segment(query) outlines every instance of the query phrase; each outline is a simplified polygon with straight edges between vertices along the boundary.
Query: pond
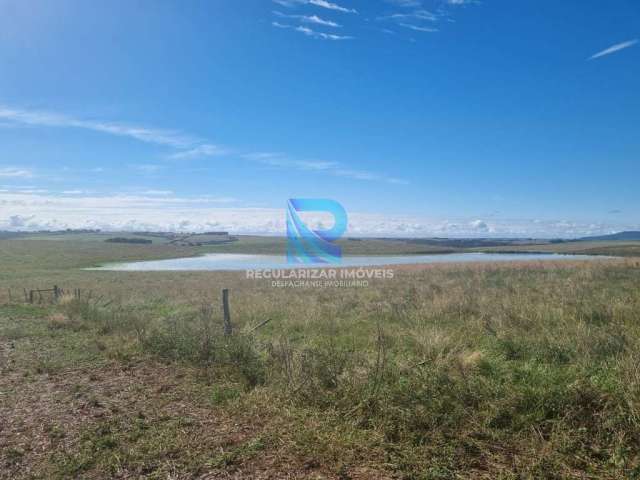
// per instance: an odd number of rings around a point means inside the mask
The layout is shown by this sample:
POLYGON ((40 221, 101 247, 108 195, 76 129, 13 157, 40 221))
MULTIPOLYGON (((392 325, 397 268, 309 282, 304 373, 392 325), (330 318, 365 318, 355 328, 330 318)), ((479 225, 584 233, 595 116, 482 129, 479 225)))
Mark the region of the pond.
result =
POLYGON ((293 265, 287 264, 286 258, 282 255, 232 254, 213 253, 201 256, 184 258, 109 264, 96 268, 96 270, 125 271, 234 271, 252 269, 272 269, 332 267, 363 267, 391 265, 446 263, 488 262, 536 261, 590 260, 606 259, 610 257, 582 255, 519 253, 465 253, 410 255, 376 256, 344 256, 340 264, 293 265))

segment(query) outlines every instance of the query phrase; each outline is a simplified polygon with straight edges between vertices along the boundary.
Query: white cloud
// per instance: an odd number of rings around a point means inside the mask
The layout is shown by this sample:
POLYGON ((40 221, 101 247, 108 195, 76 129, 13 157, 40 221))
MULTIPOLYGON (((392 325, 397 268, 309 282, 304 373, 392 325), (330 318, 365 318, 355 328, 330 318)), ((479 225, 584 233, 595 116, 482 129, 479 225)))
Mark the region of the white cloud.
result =
POLYGON ((273 152, 253 152, 255 153, 242 154, 242 158, 250 160, 259 161, 266 161, 270 159, 275 159, 282 158, 285 156, 283 153, 273 152))
POLYGON ((302 16, 300 20, 307 23, 311 23, 319 25, 332 27, 340 29, 341 25, 335 22, 328 20, 323 19, 314 14, 310 16, 302 16))
POLYGON ((439 20, 439 16, 429 11, 422 9, 407 13, 396 13, 386 16, 380 17, 380 19, 403 20, 419 20, 423 21, 436 22, 439 20))
POLYGON ((61 192, 61 193, 65 195, 81 195, 89 193, 88 191, 84 190, 65 190, 61 192))
POLYGON ((15 229, 20 229, 26 226, 28 221, 29 221, 35 216, 25 217, 24 217, 20 215, 13 215, 9 217, 8 222, 8 226, 15 229))
POLYGON ((340 6, 334 3, 329 2, 325 0, 308 0, 309 4, 328 9, 342 12, 347 13, 357 13, 356 9, 351 9, 340 6))
POLYGON ((8 186, 3 192, 7 193, 30 194, 40 194, 49 193, 49 191, 45 189, 38 188, 32 187, 12 187, 8 186))
MULTIPOLYGON (((32 230, 75 228, 97 228, 107 231, 159 230, 201 232, 212 230, 225 230, 240 234, 285 234, 286 228, 284 208, 243 208, 231 206, 236 200, 232 198, 209 196, 183 197, 167 194, 62 195, 30 193, 0 192, 0 230, 32 230)), ((347 234, 353 236, 430 237, 535 237, 539 238, 576 237, 640 229, 640 225, 578 222, 567 220, 505 219, 443 219, 404 215, 386 215, 374 213, 349 212, 349 228, 347 234)), ((319 214, 316 219, 312 214, 308 221, 318 225, 326 219, 319 214)))
POLYGON ((177 152, 168 156, 172 159, 190 159, 203 157, 220 156, 225 155, 231 153, 228 149, 215 145, 209 144, 203 144, 188 150, 177 152))
POLYGON ((257 162, 271 166, 307 171, 321 172, 330 175, 358 180, 382 182, 398 185, 405 185, 409 183, 405 180, 388 176, 373 172, 350 169, 338 162, 326 161, 293 160, 280 153, 260 152, 241 155, 244 159, 257 162))
POLYGON ((145 190, 141 192, 140 191, 141 195, 160 196, 169 196, 174 194, 174 192, 170 190, 145 190))
POLYGON ((274 14, 282 18, 295 19, 301 21, 301 22, 336 28, 339 28, 343 26, 336 22, 329 20, 323 19, 315 15, 305 15, 285 14, 274 10, 274 14))
POLYGON ((591 60, 606 56, 619 51, 633 46, 638 43, 638 39, 634 39, 632 40, 623 42, 616 44, 597 53, 588 58, 588 60, 591 60))
POLYGON ((306 2, 305 0, 271 0, 275 3, 282 6, 287 7, 294 7, 303 4, 307 3, 306 2))
POLYGON ((396 6, 401 7, 409 8, 420 7, 422 4, 421 0, 386 0, 388 4, 389 3, 396 6))
POLYGON ((37 111, 31 111, 9 108, 0 106, 0 118, 5 120, 24 125, 69 128, 79 128, 119 136, 128 137, 139 141, 178 148, 187 148, 197 143, 198 140, 175 131, 149 128, 118 123, 112 123, 79 119, 56 113, 37 111))
POLYGON ((279 5, 286 7, 293 7, 303 5, 311 5, 323 8, 330 10, 337 11, 345 13, 357 13, 356 9, 347 8, 326 0, 273 0, 273 2, 279 5))
MULTIPOLYGON (((434 10, 430 11, 424 8, 426 2, 422 0, 384 0, 387 12, 381 10, 379 16, 373 17, 380 21, 392 22, 403 28, 418 32, 430 33, 440 31, 435 27, 428 24, 447 21, 453 22, 450 14, 456 6, 481 4, 479 0, 440 0, 428 3, 434 6, 434 10)), ((290 8, 305 6, 316 6, 335 11, 357 13, 355 9, 342 6, 326 0, 271 0, 276 4, 290 8)), ((338 36, 316 31, 309 27, 292 25, 274 20, 272 25, 278 28, 295 30, 310 37, 328 40, 341 40, 353 38, 352 36, 338 36)), ((314 15, 301 14, 297 15, 290 15, 275 11, 275 15, 281 18, 295 19, 301 23, 335 28, 341 25, 331 19, 327 20, 314 15)), ((387 28, 377 29, 388 34, 394 32, 387 28)))
MULTIPOLYGON (((438 32, 438 28, 434 26, 445 14, 441 13, 436 14, 422 8, 420 8, 410 11, 402 11, 379 17, 378 20, 381 21, 394 22, 397 26, 417 32, 425 32, 429 33, 438 32)), ((410 3, 400 5, 409 7, 410 3)))
MULTIPOLYGON (((200 140, 189 140, 195 137, 183 136, 175 136, 168 131, 151 129, 144 127, 124 127, 123 124, 81 121, 65 115, 30 111, 0 107, 0 117, 23 125, 77 128, 82 128, 117 135, 124 135, 141 141, 159 144, 171 147, 177 150, 165 157, 176 160, 227 155, 234 152, 233 150, 200 140)), ((347 167, 337 163, 287 160, 283 154, 266 154, 257 152, 240 155, 244 158, 284 168, 292 168, 361 180, 373 180, 396 184, 407 184, 404 180, 391 178, 370 172, 351 170, 347 167)), ((329 40, 346 40, 354 37, 322 33, 303 26, 293 27, 274 22, 274 26, 282 28, 292 28, 299 32, 312 37, 329 40)), ((0 169, 0 177, 28 178, 33 176, 32 170, 23 168, 6 167, 0 169)), ((155 164, 131 164, 127 167, 146 174, 157 173, 165 169, 167 165, 155 164)), ((90 172, 99 173, 106 171, 101 167, 96 167, 90 172)))
POLYGON ((295 31, 299 32, 311 37, 326 40, 338 41, 343 40, 349 40, 355 37, 342 35, 328 34, 323 32, 319 32, 307 27, 299 26, 294 28, 295 31))
POLYGON ((397 24, 401 26, 403 26, 402 27, 421 32, 436 32, 440 31, 436 28, 430 27, 424 27, 411 24, 401 23, 397 24))
POLYGON ((33 171, 29 169, 25 168, 9 167, 0 168, 0 178, 30 178, 34 176, 33 171))
POLYGON ((491 230, 490 229, 486 222, 482 220, 475 220, 470 222, 470 227, 474 230, 481 232, 488 232, 491 230))
POLYGON ((145 173, 156 173, 164 169, 164 166, 155 164, 135 164, 133 165, 129 165, 129 167, 140 172, 145 173))
POLYGON ((275 21, 271 23, 273 27, 284 29, 291 29, 294 31, 305 34, 307 36, 318 39, 335 41, 346 40, 350 40, 354 38, 352 36, 329 34, 323 32, 319 32, 305 26, 296 26, 284 24, 275 21))

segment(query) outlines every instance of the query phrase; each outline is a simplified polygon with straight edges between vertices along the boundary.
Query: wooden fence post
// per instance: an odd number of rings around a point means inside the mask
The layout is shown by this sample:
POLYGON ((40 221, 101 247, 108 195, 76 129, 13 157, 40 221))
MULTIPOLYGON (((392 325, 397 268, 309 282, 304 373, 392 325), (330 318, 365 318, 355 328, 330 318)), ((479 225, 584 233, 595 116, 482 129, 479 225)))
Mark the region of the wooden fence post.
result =
POLYGON ((57 302, 59 298, 60 294, 59 290, 57 285, 54 285, 53 290, 54 294, 54 298, 55 302, 57 302))
POLYGON ((35 291, 31 290, 29 292, 29 303, 32 304, 34 303, 34 292, 35 291))
POLYGON ((232 335, 232 327, 230 315, 229 302, 229 289, 223 289, 222 292, 223 314, 224 326, 224 335, 228 336, 232 335))

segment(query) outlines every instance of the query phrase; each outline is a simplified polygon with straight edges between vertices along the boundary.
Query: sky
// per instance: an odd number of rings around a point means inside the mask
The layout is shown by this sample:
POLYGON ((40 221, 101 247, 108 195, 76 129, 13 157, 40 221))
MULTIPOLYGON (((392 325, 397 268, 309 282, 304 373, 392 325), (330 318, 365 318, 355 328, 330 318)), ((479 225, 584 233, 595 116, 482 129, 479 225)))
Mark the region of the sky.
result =
MULTIPOLYGON (((631 0, 520 0, 112 0, 108 2, 73 0, 0 0, 0 230, 25 230, 72 228, 202 231, 225 229, 238 233, 282 234, 285 230, 284 209, 288 198, 330 198, 341 202, 349 214, 349 234, 385 236, 511 236, 572 237, 640 228, 639 153, 640 3, 631 0)), ((321 216, 309 221, 327 222, 321 216)))

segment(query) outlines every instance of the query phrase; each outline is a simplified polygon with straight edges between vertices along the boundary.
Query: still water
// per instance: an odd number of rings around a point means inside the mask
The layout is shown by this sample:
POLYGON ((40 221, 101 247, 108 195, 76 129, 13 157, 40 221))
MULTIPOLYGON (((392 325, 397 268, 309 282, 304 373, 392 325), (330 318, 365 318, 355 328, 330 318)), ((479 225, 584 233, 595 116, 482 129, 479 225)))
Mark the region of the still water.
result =
MULTIPOLYGON (((286 258, 281 255, 229 254, 216 254, 195 257, 111 264, 104 265, 96 270, 127 271, 221 271, 255 269, 275 269, 300 268, 300 265, 290 265, 286 263, 286 258)), ((334 267, 362 267, 391 265, 446 263, 532 261, 593 260, 608 258, 599 256, 551 254, 512 253, 506 254, 476 253, 454 253, 450 254, 376 256, 350 256, 344 257, 339 265, 330 265, 334 267)), ((322 265, 304 265, 310 267, 329 266, 323 263, 322 265)))

